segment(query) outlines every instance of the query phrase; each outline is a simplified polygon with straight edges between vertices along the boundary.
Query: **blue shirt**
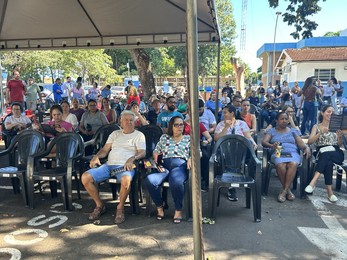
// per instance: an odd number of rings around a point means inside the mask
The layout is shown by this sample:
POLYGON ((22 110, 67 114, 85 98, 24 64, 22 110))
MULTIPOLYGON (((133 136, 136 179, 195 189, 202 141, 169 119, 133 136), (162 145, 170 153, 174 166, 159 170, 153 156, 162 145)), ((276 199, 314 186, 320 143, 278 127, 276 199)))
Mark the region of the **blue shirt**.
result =
POLYGON ((60 102, 62 98, 61 99, 62 91, 61 86, 56 83, 53 85, 54 101, 58 103, 59 102, 60 102))
MULTIPOLYGON (((205 105, 207 107, 205 108, 212 109, 214 112, 216 108, 216 101, 208 100, 205 105)), ((221 109, 222 107, 222 105, 220 101, 218 99, 218 108, 221 109)))
POLYGON ((183 115, 179 112, 175 110, 176 111, 171 112, 164 110, 166 111, 161 112, 158 116, 157 121, 157 125, 158 125, 163 128, 167 128, 168 123, 172 117, 177 116, 181 117, 183 121, 184 119, 183 115))
POLYGON ((111 90, 106 88, 103 88, 101 92, 101 96, 104 98, 109 98, 111 94, 111 90))

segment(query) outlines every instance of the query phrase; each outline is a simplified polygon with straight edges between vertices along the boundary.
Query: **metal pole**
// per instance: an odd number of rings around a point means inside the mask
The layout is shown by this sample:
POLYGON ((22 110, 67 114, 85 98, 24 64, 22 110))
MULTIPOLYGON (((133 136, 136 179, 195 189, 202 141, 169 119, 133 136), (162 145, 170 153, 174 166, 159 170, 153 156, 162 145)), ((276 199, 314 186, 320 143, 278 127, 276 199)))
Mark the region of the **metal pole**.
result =
POLYGON ((216 99, 215 114, 215 118, 218 119, 218 112, 219 108, 218 106, 219 94, 220 78, 220 42, 218 42, 218 46, 217 63, 217 72, 216 89, 216 99))
POLYGON ((273 70, 272 75, 272 79, 271 81, 274 86, 275 84, 274 78, 275 74, 275 53, 276 37, 277 27, 278 19, 279 15, 283 14, 280 12, 276 12, 276 18, 275 27, 274 36, 273 53, 273 59, 272 64, 273 70))
POLYGON ((5 109, 4 108, 4 102, 3 89, 2 80, 3 82, 2 73, 2 67, 1 63, 2 55, 0 51, 0 84, 1 90, 0 94, 1 104, 0 110, 1 108, 1 112, 0 114, 2 115, 6 114, 4 112, 5 109))
POLYGON ((187 10, 186 14, 187 28, 187 47, 189 79, 189 86, 191 117, 191 148, 192 166, 190 174, 192 174, 192 202, 193 226, 194 259, 199 260, 203 259, 202 234, 201 209, 200 167, 200 148, 199 125, 198 102, 198 57, 197 53, 198 47, 197 22, 197 0, 187 0, 187 10))

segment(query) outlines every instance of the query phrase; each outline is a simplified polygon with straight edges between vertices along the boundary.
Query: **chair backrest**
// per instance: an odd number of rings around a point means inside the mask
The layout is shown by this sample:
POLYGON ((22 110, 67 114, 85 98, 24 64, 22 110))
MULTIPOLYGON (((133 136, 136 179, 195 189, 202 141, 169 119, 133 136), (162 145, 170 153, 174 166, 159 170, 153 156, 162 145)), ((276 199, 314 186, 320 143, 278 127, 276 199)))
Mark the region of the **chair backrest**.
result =
POLYGON ((245 175, 244 167, 247 159, 251 156, 255 156, 253 149, 250 142, 245 137, 238 135, 226 135, 219 139, 214 146, 212 156, 214 156, 214 159, 218 166, 218 171, 216 171, 216 174, 220 174, 222 172, 229 172, 238 173, 241 175, 245 175))
POLYGON ((55 145, 56 162, 57 168, 65 169, 68 165, 68 161, 73 158, 78 154, 82 155, 84 150, 84 145, 82 137, 79 134, 75 133, 61 133, 63 134, 59 134, 56 138, 54 138, 51 144, 52 146, 55 145))
POLYGON ((255 116, 259 115, 259 111, 260 109, 256 106, 254 104, 250 104, 250 108, 249 112, 252 114, 257 115, 255 116))
POLYGON ((343 144, 346 151, 347 149, 347 139, 345 135, 343 133, 342 137, 343 139, 343 144))
POLYGON ((146 158, 150 158, 152 155, 154 149, 160 138, 163 133, 162 129, 158 126, 154 125, 146 125, 139 128, 138 131, 142 132, 145 136, 146 142, 146 158))
POLYGON ((10 160, 12 160, 12 164, 14 164, 20 169, 25 169, 26 167, 28 157, 37 153, 43 152, 45 148, 45 141, 44 137, 40 132, 33 130, 25 130, 20 133, 12 140, 10 145, 8 149, 11 150, 10 160))
POLYGON ((114 124, 106 124, 108 125, 104 125, 99 128, 94 135, 93 139, 95 140, 94 147, 94 154, 100 150, 106 143, 108 138, 113 131, 121 129, 120 128, 118 125, 114 124))

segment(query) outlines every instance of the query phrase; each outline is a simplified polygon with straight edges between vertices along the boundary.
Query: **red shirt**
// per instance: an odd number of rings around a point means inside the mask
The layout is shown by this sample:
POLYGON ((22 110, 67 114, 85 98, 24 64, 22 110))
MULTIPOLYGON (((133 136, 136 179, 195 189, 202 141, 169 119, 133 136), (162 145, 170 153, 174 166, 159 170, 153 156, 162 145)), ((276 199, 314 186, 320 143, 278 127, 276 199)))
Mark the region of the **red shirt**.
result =
MULTIPOLYGON (((190 135, 191 126, 184 121, 184 135, 190 135)), ((200 140, 202 137, 202 133, 206 131, 207 131, 207 130, 203 124, 201 123, 199 123, 199 128, 200 140)))
POLYGON ((8 91, 9 89, 10 98, 9 102, 23 102, 24 100, 25 87, 22 81, 20 80, 10 80, 7 85, 8 91))
POLYGON ((137 105, 140 105, 140 97, 138 96, 129 96, 127 102, 127 104, 129 104, 133 101, 135 101, 139 104, 137 105))

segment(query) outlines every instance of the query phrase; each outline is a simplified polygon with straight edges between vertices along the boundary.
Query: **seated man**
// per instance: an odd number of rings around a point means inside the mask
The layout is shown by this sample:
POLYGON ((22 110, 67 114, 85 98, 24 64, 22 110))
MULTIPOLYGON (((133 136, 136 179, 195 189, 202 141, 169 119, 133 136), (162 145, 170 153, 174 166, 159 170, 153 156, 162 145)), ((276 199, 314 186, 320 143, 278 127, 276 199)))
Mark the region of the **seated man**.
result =
POLYGON ((6 147, 10 144, 10 142, 14 136, 18 134, 21 131, 31 126, 31 120, 27 117, 26 116, 21 114, 23 111, 21 104, 17 103, 12 103, 11 107, 12 111, 12 115, 8 115, 5 119, 4 124, 4 132, 7 134, 6 147))
POLYGON ((278 112, 278 108, 279 108, 278 104, 274 101, 274 95, 272 94, 267 96, 269 97, 268 98, 266 102, 262 104, 261 109, 262 107, 261 116, 261 128, 263 128, 264 120, 267 122, 267 126, 268 125, 273 121, 274 121, 278 112))
POLYGON ((146 149, 145 136, 140 132, 135 129, 135 114, 129 110, 124 110, 121 114, 120 122, 121 130, 114 131, 109 137, 103 148, 94 156, 90 162, 91 169, 85 172, 82 176, 82 182, 86 190, 96 204, 96 208, 94 210, 89 216, 89 220, 96 220, 107 210, 98 193, 97 184, 107 179, 112 175, 112 171, 118 168, 124 168, 124 171, 116 175, 121 184, 119 199, 114 221, 115 224, 119 224, 125 221, 124 210, 124 203, 130 191, 130 185, 132 178, 134 175, 133 165, 135 160, 145 157, 146 149), (105 158, 108 154, 108 161, 99 168, 92 168, 96 165, 101 166, 99 158, 105 158))

